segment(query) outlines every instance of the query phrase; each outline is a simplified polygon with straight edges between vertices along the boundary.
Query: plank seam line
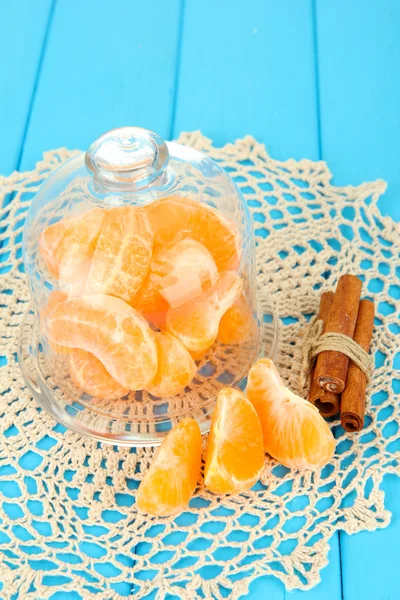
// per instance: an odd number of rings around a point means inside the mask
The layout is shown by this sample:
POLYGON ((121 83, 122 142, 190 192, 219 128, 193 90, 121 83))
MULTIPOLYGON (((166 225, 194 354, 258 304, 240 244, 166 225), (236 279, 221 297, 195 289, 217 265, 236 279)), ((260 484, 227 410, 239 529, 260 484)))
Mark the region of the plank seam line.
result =
POLYGON ((36 96, 40 78, 46 52, 48 41, 50 31, 54 15, 57 0, 52 0, 47 21, 40 54, 35 78, 27 114, 17 162, 16 170, 20 170, 24 148, 29 127, 34 104, 36 96))
POLYGON ((342 559, 342 555, 341 536, 341 532, 339 529, 338 533, 338 537, 339 555, 339 560, 340 580, 340 584, 341 600, 344 600, 344 591, 343 580, 342 559))
POLYGON ((183 34, 185 15, 185 10, 186 0, 181 0, 180 5, 180 16, 178 25, 177 46, 177 51, 175 73, 174 85, 172 101, 172 106, 171 123, 169 135, 169 140, 172 140, 174 136, 175 124, 176 120, 177 104, 179 88, 181 59, 183 38, 183 34))
POLYGON ((317 130, 318 156, 319 160, 322 160, 322 141, 321 118, 321 109, 320 88, 319 65, 318 31, 317 20, 317 0, 312 0, 312 31, 314 55, 315 92, 316 96, 316 108, 317 130))

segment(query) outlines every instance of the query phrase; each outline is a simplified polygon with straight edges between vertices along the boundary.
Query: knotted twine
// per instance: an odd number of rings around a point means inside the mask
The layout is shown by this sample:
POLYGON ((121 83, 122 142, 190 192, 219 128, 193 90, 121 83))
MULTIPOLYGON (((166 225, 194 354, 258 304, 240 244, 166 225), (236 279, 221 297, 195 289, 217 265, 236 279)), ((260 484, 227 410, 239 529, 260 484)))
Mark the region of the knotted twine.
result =
POLYGON ((310 383, 310 374, 318 356, 321 352, 328 351, 337 351, 347 356, 364 374, 368 383, 371 377, 373 366, 373 359, 355 340, 344 334, 332 332, 322 333, 324 326, 324 322, 316 315, 310 321, 308 326, 305 330, 303 337, 302 356, 299 383, 301 389, 308 388, 310 383))

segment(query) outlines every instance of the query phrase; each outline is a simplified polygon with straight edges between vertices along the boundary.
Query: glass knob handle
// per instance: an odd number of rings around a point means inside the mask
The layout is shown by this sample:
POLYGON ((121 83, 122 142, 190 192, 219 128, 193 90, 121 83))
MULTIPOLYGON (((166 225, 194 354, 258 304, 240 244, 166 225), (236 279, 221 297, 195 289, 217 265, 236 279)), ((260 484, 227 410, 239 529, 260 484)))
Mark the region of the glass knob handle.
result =
POLYGON ((131 190, 143 188, 159 177, 166 168, 169 160, 169 153, 166 143, 160 136, 146 129, 135 127, 125 127, 109 131, 101 136, 92 143, 86 152, 85 157, 86 166, 92 173, 96 181, 104 186, 116 189, 131 190))

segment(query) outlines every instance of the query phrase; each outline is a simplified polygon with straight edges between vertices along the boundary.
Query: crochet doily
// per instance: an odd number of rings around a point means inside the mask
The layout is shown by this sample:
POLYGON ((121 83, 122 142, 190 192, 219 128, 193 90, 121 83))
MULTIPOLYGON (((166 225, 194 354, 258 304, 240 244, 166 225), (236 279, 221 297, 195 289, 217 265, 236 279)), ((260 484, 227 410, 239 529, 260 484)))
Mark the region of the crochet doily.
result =
POLYGON ((222 164, 236 181, 250 206, 257 235, 258 280, 261 293, 273 299, 281 324, 278 367, 289 385, 298 392, 302 329, 317 310, 321 292, 333 288, 342 273, 353 272, 364 280, 364 294, 375 299, 377 314, 372 348, 376 367, 369 385, 365 429, 358 434, 346 434, 337 420, 331 423, 338 444, 335 458, 319 473, 290 471, 267 458, 261 481, 249 492, 234 497, 216 497, 200 487, 186 512, 173 519, 144 517, 135 510, 135 492, 150 462, 154 450, 119 448, 100 444, 65 430, 40 409, 24 385, 16 355, 18 330, 29 299, 22 263, 21 239, 24 214, 41 183, 74 152, 59 150, 46 153, 34 171, 0 178, 0 334, 1 338, 0 379, 0 534, 2 598, 47 599, 56 591, 76 591, 85 599, 143 598, 156 588, 158 600, 170 594, 183 598, 238 598, 247 592, 251 581, 264 573, 278 576, 288 589, 309 589, 320 581, 320 570, 326 565, 330 537, 338 528, 350 533, 388 526, 390 518, 380 486, 385 473, 399 473, 399 379, 394 367, 398 345, 400 293, 399 226, 378 212, 377 201, 386 188, 383 181, 339 188, 331 186, 331 175, 325 163, 306 160, 280 162, 269 157, 264 147, 249 136, 219 149, 199 133, 183 134, 180 141, 205 152, 222 164))

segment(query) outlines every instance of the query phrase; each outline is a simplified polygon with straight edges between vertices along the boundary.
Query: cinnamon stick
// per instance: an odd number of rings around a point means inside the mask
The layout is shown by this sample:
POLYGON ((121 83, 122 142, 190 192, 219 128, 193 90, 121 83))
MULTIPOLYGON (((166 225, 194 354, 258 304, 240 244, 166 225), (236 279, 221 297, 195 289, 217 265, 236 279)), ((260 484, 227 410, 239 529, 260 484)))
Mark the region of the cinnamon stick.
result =
MULTIPOLYGON (((311 381, 308 400, 317 407, 321 415, 325 417, 335 416, 339 411, 340 397, 332 392, 328 392, 322 389, 314 380, 314 376, 315 366, 311 372, 311 381)), ((334 295, 333 292, 324 292, 321 296, 318 317, 325 324, 330 311, 334 295)))
MULTIPOLYGON (((344 429, 351 432, 360 431, 364 424, 366 385, 366 378, 362 370, 351 361, 348 371, 346 386, 341 398, 341 423, 344 429)), ((369 352, 371 343, 374 321, 374 305, 372 301, 363 299, 360 303, 356 327, 354 335, 354 340, 367 352, 369 352)))
MULTIPOLYGON (((353 275, 347 274, 340 277, 323 333, 339 333, 352 338, 354 333, 358 311, 362 285, 361 280, 353 275)), ((317 384, 326 391, 338 394, 342 392, 345 387, 349 362, 349 358, 340 352, 336 351, 324 351, 319 354, 317 358, 314 378, 317 384)))

